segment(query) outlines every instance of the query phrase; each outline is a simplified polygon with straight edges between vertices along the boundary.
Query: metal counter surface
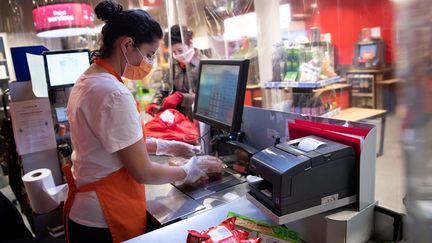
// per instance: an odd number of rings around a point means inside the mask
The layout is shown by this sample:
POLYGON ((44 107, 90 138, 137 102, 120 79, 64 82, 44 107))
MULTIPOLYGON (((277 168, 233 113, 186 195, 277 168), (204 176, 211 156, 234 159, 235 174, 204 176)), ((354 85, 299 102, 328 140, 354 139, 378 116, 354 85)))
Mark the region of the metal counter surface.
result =
MULTIPOLYGON (((171 184, 153 185, 146 185, 146 190, 147 212, 162 226, 163 226, 188 217, 199 214, 203 212, 230 202, 246 195, 248 188, 247 183, 241 183, 216 192, 208 190, 206 187, 192 189, 192 190, 179 189, 171 184)), ((150 156, 151 160, 158 163, 167 164, 170 157, 164 156, 150 156)), ((245 179, 235 175, 234 178, 239 178, 240 182, 245 182, 245 179)))
POLYGON ((182 192, 170 184, 165 184, 161 185, 146 185, 146 200, 147 210, 152 217, 156 220, 162 225, 169 223, 196 212, 205 208, 204 206, 186 195, 182 192))
POLYGON ((229 211, 231 211, 253 218, 258 219, 265 222, 272 223, 270 219, 260 211, 257 207, 247 200, 245 196, 242 196, 226 204, 198 214, 194 216, 167 226, 142 235, 126 241, 126 243, 153 242, 163 243, 182 242, 186 242, 188 230, 192 230, 201 231, 213 226, 217 225, 225 219, 226 219, 229 211))
MULTIPOLYGON (((173 221, 181 219, 181 218, 196 212, 205 208, 203 205, 197 202, 182 192, 172 185, 167 183, 168 184, 156 185, 146 185, 146 196, 147 210, 150 215, 158 222, 162 225, 166 224, 173 221)), ((150 158, 153 161, 162 164, 167 164, 170 157, 166 156, 157 156, 151 155, 150 158)))

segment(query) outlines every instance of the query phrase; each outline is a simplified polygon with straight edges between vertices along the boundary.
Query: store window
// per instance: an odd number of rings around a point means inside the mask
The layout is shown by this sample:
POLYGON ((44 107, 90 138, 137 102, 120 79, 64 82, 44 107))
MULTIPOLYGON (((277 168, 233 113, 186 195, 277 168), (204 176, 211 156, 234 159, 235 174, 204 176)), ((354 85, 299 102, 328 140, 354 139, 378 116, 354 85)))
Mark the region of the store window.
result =
POLYGON ((321 1, 317 0, 301 1, 253 1, 249 0, 233 1, 170 1, 168 8, 176 17, 167 20, 169 25, 180 23, 194 30, 194 45, 208 57, 228 59, 247 58, 251 60, 246 105, 262 107, 282 111, 324 116, 331 116, 347 108, 354 107, 395 110, 396 95, 391 91, 393 85, 377 84, 393 78, 394 51, 394 4, 391 0, 375 1, 321 1))

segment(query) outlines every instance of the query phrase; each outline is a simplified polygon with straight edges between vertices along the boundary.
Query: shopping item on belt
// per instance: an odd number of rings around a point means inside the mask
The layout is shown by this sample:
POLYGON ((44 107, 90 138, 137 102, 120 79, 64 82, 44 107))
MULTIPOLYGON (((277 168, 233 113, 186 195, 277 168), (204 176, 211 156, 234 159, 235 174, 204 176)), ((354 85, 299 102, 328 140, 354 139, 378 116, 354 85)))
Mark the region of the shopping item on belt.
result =
POLYGON ((188 230, 187 243, 194 243, 198 242, 211 243, 227 243, 231 242, 240 243, 258 243, 262 240, 259 238, 249 238, 249 232, 243 230, 239 230, 235 229, 235 225, 236 217, 230 217, 222 222, 222 223, 218 225, 201 232, 198 232, 194 230, 188 230))

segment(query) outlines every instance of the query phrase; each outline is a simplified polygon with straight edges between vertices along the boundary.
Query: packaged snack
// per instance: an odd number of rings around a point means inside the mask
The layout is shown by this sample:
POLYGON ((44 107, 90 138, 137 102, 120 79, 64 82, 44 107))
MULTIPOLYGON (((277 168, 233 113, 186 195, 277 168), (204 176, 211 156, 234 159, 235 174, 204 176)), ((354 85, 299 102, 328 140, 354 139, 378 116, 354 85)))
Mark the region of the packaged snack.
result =
POLYGON ((229 212, 227 217, 236 217, 237 219, 234 223, 234 228, 238 230, 244 230, 249 232, 249 237, 261 237, 261 243, 298 243, 299 241, 298 233, 281 226, 267 223, 238 214, 233 212, 229 212))
POLYGON ((248 239, 249 235, 248 231, 234 229, 236 217, 230 217, 222 222, 222 223, 218 225, 201 232, 199 232, 192 230, 188 231, 187 243, 259 243, 261 238, 256 238, 248 239))

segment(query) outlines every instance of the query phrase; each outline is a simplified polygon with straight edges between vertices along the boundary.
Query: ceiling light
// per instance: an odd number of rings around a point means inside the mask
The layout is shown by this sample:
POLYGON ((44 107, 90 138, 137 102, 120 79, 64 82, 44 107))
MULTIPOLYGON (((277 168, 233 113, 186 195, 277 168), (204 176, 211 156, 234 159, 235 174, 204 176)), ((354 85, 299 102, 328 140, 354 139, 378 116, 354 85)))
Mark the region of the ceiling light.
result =
POLYGON ((32 9, 34 24, 38 37, 46 38, 63 37, 89 34, 94 25, 91 5, 86 3, 56 3, 42 6, 32 9))

